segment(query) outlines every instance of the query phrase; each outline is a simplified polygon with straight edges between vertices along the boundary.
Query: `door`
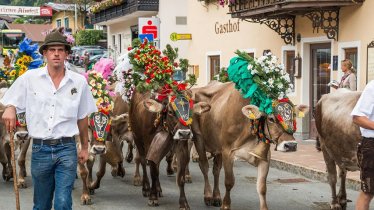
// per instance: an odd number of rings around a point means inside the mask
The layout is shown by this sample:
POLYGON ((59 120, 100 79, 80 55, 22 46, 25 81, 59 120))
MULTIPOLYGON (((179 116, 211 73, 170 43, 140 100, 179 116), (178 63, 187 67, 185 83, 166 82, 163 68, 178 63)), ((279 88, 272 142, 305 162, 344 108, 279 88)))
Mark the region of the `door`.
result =
POLYGON ((310 106, 312 113, 310 116, 310 139, 316 139, 317 135, 317 131, 316 129, 314 115, 315 107, 317 103, 322 96, 322 95, 330 93, 330 87, 326 85, 330 82, 331 78, 330 79, 331 71, 331 44, 327 43, 325 44, 312 44, 310 47, 311 51, 310 53, 311 57, 310 80, 311 87, 310 88, 310 106))

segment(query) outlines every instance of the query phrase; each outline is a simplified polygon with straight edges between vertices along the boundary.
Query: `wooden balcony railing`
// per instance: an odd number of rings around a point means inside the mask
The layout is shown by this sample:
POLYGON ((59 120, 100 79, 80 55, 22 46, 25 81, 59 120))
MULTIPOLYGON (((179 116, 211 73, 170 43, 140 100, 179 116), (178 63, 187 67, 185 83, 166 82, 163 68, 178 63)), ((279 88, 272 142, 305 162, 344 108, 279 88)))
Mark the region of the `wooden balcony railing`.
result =
POLYGON ((123 16, 125 16, 137 11, 158 11, 159 9, 159 0, 128 0, 126 1, 120 5, 116 6, 106 9, 94 14, 91 18, 91 23, 95 24, 106 21, 123 16))

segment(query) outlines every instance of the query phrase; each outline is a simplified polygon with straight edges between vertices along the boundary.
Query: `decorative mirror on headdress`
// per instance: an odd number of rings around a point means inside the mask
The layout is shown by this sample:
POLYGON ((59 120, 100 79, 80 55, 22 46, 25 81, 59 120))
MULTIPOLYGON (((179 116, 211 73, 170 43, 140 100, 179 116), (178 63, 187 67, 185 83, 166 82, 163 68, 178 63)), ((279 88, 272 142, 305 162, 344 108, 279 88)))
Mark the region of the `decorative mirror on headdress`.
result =
POLYGON ((273 111, 276 118, 282 126, 284 130, 288 133, 293 134, 296 130, 296 122, 294 108, 293 104, 287 99, 280 99, 282 100, 275 101, 273 104, 273 111))
POLYGON ((27 126, 25 112, 20 113, 16 114, 17 119, 16 124, 16 126, 25 127, 27 126))
POLYGON ((101 112, 95 112, 90 115, 90 124, 93 130, 93 134, 95 139, 98 141, 105 141, 110 131, 111 122, 110 119, 109 115, 107 115, 101 112))
POLYGON ((192 122, 192 115, 193 101, 188 96, 182 95, 175 95, 177 96, 173 96, 170 98, 170 102, 174 111, 182 124, 186 126, 190 125, 192 122))

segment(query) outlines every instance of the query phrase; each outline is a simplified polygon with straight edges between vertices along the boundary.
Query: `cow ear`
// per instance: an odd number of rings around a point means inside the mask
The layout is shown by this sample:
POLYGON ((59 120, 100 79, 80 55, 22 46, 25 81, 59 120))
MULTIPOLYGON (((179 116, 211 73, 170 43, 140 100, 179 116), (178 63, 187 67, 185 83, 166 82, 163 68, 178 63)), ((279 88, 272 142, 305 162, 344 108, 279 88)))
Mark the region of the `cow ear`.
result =
POLYGON ((211 108, 211 107, 208 103, 204 102, 200 102, 196 104, 193 107, 193 113, 198 114, 196 115, 201 115, 203 113, 208 112, 211 108))
POLYGON ((124 123, 128 121, 128 115, 129 114, 126 113, 122 114, 118 116, 113 117, 111 123, 112 121, 112 125, 115 126, 120 125, 118 124, 124 123))
POLYGON ((162 104, 161 104, 156 101, 152 99, 148 99, 144 101, 144 105, 146 109, 150 112, 158 113, 162 111, 162 104))
POLYGON ((254 120, 259 119, 262 115, 262 114, 258 107, 254 105, 247 105, 242 108, 242 113, 248 118, 252 120, 254 120))
POLYGON ((308 112, 309 110, 309 106, 301 104, 302 105, 299 105, 295 106, 295 112, 297 117, 301 118, 305 116, 308 112))

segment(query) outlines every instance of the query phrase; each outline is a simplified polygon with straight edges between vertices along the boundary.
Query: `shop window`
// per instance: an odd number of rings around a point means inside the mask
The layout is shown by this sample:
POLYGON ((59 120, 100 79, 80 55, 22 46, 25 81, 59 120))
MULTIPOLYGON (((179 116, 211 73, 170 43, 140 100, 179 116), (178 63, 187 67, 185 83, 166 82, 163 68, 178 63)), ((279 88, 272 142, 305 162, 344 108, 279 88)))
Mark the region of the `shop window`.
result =
POLYGON ((358 52, 357 48, 346 48, 345 50, 344 48, 345 54, 345 59, 350 59, 352 61, 353 67, 356 71, 357 69, 357 64, 358 52))
POLYGON ((219 55, 215 55, 213 56, 209 56, 209 61, 210 75, 210 79, 213 80, 214 76, 218 74, 219 74, 220 68, 220 57, 219 55))
POLYGON ((295 88, 295 74, 294 65, 295 51, 293 50, 287 50, 289 51, 284 51, 284 59, 285 70, 289 75, 291 84, 293 85, 293 90, 292 88, 293 92, 295 88))

